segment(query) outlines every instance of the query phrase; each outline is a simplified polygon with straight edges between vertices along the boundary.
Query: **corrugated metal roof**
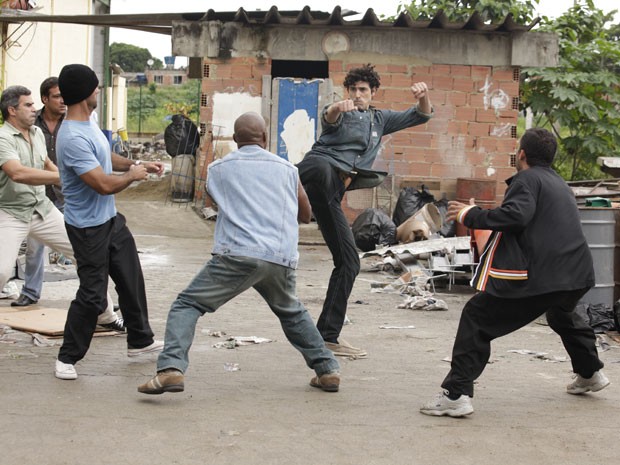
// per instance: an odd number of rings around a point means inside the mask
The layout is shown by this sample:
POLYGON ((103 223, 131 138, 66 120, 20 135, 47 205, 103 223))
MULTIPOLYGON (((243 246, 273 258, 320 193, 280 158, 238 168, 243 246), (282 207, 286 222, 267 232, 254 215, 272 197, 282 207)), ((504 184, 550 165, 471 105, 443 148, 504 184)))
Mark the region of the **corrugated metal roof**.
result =
POLYGON ((247 11, 242 8, 233 12, 220 12, 210 9, 206 12, 134 14, 128 15, 43 15, 32 12, 0 8, 0 22, 18 23, 25 22, 51 22, 116 27, 170 35, 173 21, 207 21, 238 22, 250 25, 300 25, 322 27, 362 27, 428 29, 497 32, 525 32, 531 30, 539 21, 539 17, 529 25, 523 25, 515 22, 512 15, 508 14, 501 23, 486 24, 476 11, 466 22, 450 22, 441 9, 430 21, 415 21, 407 11, 400 14, 392 21, 381 20, 372 9, 368 9, 361 19, 347 20, 347 17, 360 14, 354 11, 343 10, 337 5, 332 12, 313 11, 307 6, 300 10, 280 10, 274 6, 266 11, 247 11))

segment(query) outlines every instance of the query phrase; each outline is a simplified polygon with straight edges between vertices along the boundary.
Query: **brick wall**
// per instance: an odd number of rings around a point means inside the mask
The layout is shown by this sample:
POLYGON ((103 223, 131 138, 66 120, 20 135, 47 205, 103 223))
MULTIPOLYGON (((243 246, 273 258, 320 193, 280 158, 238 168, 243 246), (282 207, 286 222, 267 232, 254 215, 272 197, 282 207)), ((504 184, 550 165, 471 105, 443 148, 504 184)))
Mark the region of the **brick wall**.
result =
MULTIPOLYGON (((249 57, 228 59, 203 59, 202 72, 200 116, 200 129, 203 142, 196 162, 197 182, 197 187, 204 183, 205 174, 207 165, 216 159, 225 155, 234 144, 231 136, 219 136, 220 128, 213 126, 213 97, 215 93, 251 91, 260 95, 262 91, 262 76, 271 74, 271 59, 261 60, 249 57)), ((202 198, 202 188, 196 188, 197 198, 202 198)))

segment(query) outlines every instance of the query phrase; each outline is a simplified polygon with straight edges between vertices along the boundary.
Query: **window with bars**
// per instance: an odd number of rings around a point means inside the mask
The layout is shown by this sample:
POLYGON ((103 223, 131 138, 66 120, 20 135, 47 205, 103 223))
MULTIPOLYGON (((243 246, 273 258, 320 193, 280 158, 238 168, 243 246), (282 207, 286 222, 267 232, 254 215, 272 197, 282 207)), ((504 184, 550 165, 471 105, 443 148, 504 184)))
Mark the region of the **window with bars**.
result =
POLYGON ((203 77, 208 78, 210 77, 210 65, 205 63, 204 65, 203 63, 203 77))
POLYGON ((206 93, 202 93, 201 96, 201 106, 203 107, 207 107, 208 105, 208 94, 206 93))

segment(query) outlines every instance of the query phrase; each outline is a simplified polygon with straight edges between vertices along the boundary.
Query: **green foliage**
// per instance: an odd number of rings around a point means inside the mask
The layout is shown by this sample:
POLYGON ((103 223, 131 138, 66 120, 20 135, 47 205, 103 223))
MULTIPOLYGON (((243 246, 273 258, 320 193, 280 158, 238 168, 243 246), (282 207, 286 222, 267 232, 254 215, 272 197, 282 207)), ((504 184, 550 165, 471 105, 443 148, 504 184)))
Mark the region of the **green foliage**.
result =
POLYGON ((592 0, 586 0, 578 3, 557 19, 546 23, 541 30, 558 33, 560 50, 559 64, 558 68, 528 68, 524 70, 521 97, 523 105, 535 113, 535 125, 548 127, 554 130, 559 141, 559 149, 554 166, 563 177, 573 180, 597 178, 601 176, 595 160, 600 156, 620 156, 620 42, 618 38, 618 27, 606 30, 605 25, 613 19, 613 13, 606 14, 595 7, 592 0))
POLYGON ((159 59, 152 57, 152 56, 148 49, 129 44, 115 42, 110 45, 110 62, 118 64, 126 72, 144 72, 148 65, 147 64, 148 60, 152 59, 154 63, 150 68, 157 69, 163 69, 163 63, 159 59))
POLYGON ((179 86, 163 86, 152 83, 142 87, 140 96, 140 87, 136 86, 128 87, 127 98, 127 128, 129 132, 134 133, 140 132, 150 134, 162 133, 171 122, 166 118, 178 112, 178 108, 183 108, 189 118, 194 122, 198 120, 200 95, 200 80, 191 79, 179 86), (138 123, 141 117, 141 124, 138 123))
POLYGON ((441 9, 451 22, 466 22, 476 11, 485 22, 502 22, 508 14, 512 15, 515 21, 519 23, 530 23, 533 19, 533 12, 540 0, 418 0, 408 3, 401 3, 397 8, 397 14, 408 11, 414 20, 431 20, 441 9))

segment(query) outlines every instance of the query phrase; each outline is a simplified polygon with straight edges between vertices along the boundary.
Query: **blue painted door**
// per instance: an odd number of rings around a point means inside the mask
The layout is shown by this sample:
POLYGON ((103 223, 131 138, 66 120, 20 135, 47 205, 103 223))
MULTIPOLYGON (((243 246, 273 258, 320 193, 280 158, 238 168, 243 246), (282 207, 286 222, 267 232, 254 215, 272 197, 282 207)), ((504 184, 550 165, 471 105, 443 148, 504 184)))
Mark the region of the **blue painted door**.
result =
POLYGON ((300 161, 305 151, 309 150, 315 138, 317 127, 319 92, 320 80, 298 80, 283 78, 278 80, 277 147, 277 154, 283 158, 295 163, 300 161))

